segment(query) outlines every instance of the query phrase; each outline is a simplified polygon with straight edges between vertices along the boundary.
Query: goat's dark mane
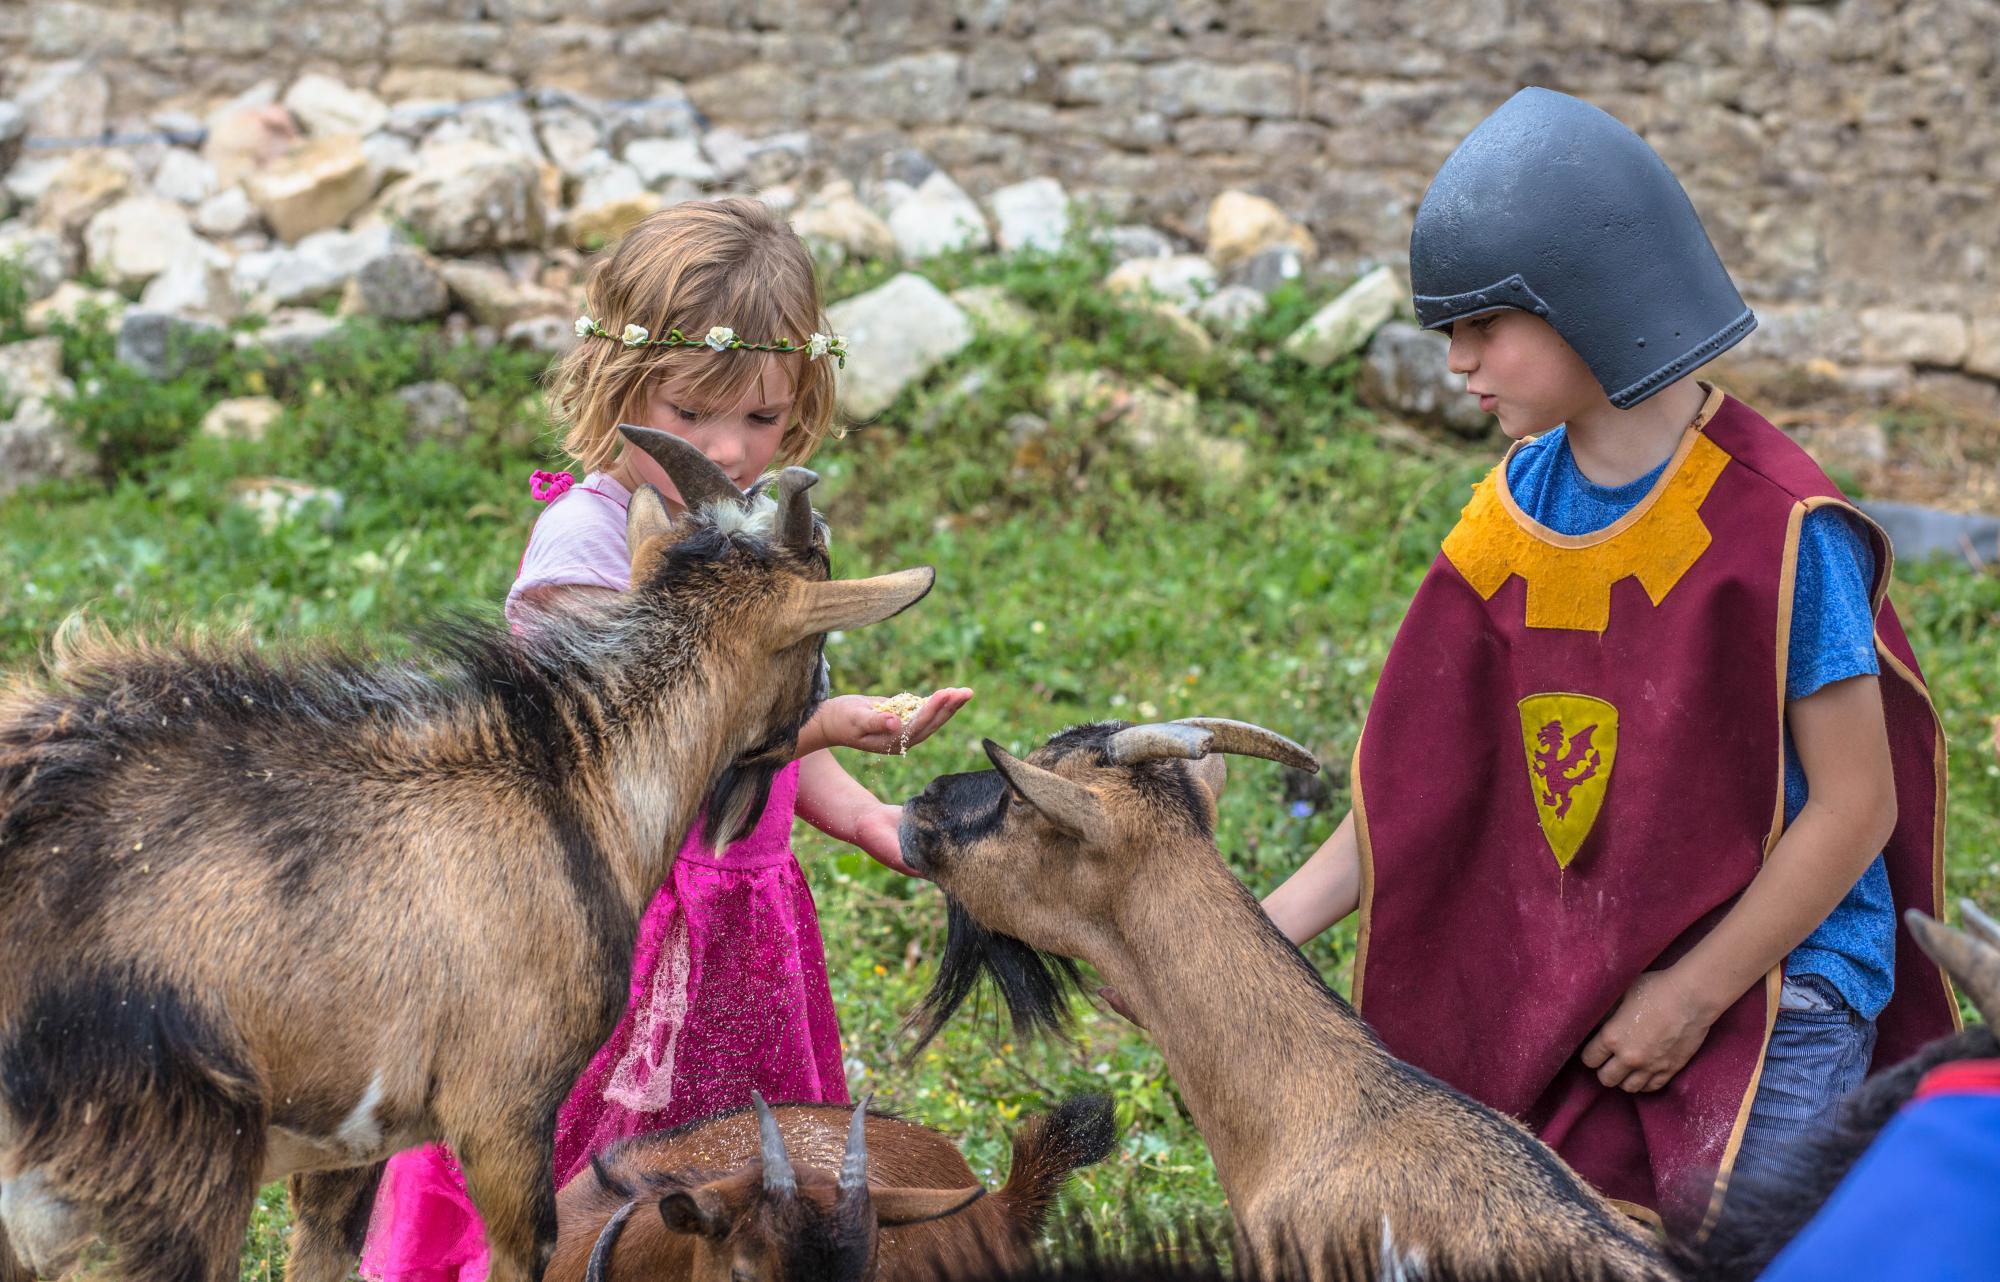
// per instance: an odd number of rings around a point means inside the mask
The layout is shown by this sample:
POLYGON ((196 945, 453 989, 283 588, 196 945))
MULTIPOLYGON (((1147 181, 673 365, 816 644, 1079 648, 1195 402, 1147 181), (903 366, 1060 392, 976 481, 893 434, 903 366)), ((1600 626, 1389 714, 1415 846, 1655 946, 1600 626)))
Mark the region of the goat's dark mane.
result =
POLYGON ((990 931, 978 923, 957 899, 947 895, 947 934, 932 987, 908 1022, 918 1030, 918 1039, 905 1057, 913 1057, 927 1046, 978 987, 982 978, 990 979, 1000 995, 1017 1036, 1065 1031, 1071 1022, 1070 999, 1082 989, 1081 969, 1076 961, 1036 949, 1014 937, 990 931))

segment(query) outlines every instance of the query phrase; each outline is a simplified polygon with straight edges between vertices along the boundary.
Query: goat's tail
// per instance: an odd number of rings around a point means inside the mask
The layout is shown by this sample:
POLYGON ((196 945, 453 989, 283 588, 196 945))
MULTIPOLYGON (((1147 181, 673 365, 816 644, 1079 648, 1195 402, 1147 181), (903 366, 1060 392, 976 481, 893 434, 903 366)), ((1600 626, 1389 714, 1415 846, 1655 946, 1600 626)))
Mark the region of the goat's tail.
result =
POLYGON ((1013 1138, 1011 1168, 1006 1182, 993 1196, 1005 1207, 1016 1232, 1026 1239, 1038 1233, 1048 1213, 1074 1169, 1101 1161, 1110 1154, 1117 1140, 1113 1101, 1108 1094, 1092 1093, 1070 1098, 1048 1114, 1031 1117, 1013 1138))

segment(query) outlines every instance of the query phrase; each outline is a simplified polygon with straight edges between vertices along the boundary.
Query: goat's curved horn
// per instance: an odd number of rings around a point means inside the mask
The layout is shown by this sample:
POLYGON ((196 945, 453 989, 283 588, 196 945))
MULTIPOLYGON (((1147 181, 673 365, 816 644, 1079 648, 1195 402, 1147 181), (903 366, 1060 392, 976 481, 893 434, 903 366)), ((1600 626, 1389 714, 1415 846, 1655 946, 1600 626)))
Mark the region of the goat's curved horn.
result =
POLYGON ((1292 740, 1255 724, 1226 719, 1196 717, 1129 727, 1113 734, 1106 745, 1106 757, 1113 765, 1128 765, 1142 761, 1163 758, 1193 760, 1218 752, 1268 759, 1315 774, 1321 768, 1314 755, 1292 740))
POLYGON ((669 433, 622 422, 617 428, 626 440, 649 455, 674 483, 687 510, 694 513, 713 503, 727 502, 742 506, 746 499, 725 472, 690 442, 669 433))
POLYGON ((1220 718, 1194 717, 1179 719, 1178 723, 1209 731, 1213 736, 1211 751, 1271 760, 1310 773, 1319 773, 1320 764, 1311 752, 1291 739, 1252 723, 1220 718))
POLYGON ((2000 1027, 2000 925, 1968 901, 1959 901, 1965 929, 1954 929, 1912 907, 1904 915, 1905 923, 1920 946, 1964 992, 1989 1026, 2000 1027))
POLYGON ((773 1112, 759 1092, 751 1092, 752 1105, 758 1119, 762 1162, 762 1186, 767 1195, 790 1198, 796 1191, 796 1178, 773 1112))
POLYGON ((1106 744, 1106 757, 1111 764, 1121 766, 1157 759, 1197 760, 1208 755, 1212 748, 1213 736, 1211 732, 1181 723, 1147 723, 1126 728, 1113 734, 1106 744))
POLYGON ((846 1147, 838 1178, 839 1193, 844 1200, 867 1190, 867 1158, 865 1132, 867 1109, 873 1095, 865 1095, 854 1106, 846 1147))
POLYGON ((1113 835, 1111 824, 1094 794, 1082 786, 1062 776, 1015 758, 999 745, 990 739, 982 741, 985 752, 996 769, 1014 790, 1055 826, 1095 846, 1108 846, 1113 835))
POLYGON ((781 545, 810 550, 813 544, 813 513, 807 493, 819 480, 818 474, 806 468, 793 466, 784 469, 776 483, 778 514, 778 541, 781 545))

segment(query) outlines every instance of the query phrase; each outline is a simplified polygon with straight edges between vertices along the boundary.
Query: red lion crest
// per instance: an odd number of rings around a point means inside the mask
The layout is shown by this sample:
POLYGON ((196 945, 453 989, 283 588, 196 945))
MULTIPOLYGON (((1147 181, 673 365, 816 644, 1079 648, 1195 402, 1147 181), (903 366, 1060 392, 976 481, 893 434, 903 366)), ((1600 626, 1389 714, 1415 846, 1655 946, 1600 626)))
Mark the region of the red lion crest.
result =
POLYGON ((1540 798, 1543 804, 1552 807, 1557 820, 1566 817, 1572 803, 1572 792, 1580 784, 1596 775, 1601 763, 1601 755, 1593 745, 1593 736, 1598 727, 1595 723, 1584 727, 1566 742, 1561 721, 1551 720, 1542 726, 1537 736, 1537 747, 1530 767, 1541 782, 1540 798))

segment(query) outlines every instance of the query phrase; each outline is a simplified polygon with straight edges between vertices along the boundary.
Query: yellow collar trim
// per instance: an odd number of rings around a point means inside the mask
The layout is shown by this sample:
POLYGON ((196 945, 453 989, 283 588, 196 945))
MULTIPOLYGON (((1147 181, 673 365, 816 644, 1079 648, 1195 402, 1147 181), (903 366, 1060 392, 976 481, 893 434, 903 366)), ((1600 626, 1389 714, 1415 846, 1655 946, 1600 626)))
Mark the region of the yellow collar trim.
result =
POLYGON ((1730 457, 1701 431, 1721 403, 1722 393, 1712 390, 1654 489, 1611 527, 1582 536, 1564 536, 1533 521, 1522 512, 1505 484, 1506 459, 1477 484, 1458 524, 1444 540, 1443 553, 1483 599, 1489 599, 1516 573, 1526 582, 1526 627, 1603 632, 1608 625, 1611 585, 1627 577, 1636 577, 1656 606, 1709 547, 1712 538, 1698 511, 1730 457))

